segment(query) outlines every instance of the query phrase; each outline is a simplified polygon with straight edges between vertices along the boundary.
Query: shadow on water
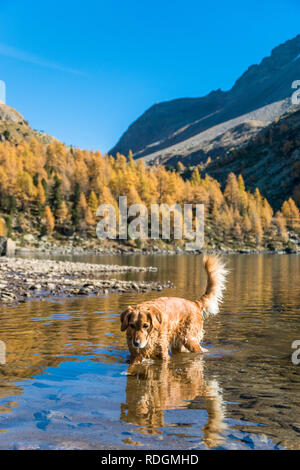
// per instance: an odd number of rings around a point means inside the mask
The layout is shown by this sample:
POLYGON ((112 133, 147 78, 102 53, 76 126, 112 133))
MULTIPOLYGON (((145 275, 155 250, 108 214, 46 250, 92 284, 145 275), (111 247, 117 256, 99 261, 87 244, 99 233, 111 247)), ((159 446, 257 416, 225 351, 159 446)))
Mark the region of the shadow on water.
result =
MULTIPOLYGON (((158 293, 111 295, 99 298, 81 298, 30 302, 14 307, 1 307, 0 338, 6 345, 6 364, 0 365, 0 448, 132 448, 136 447, 159 449, 260 448, 265 449, 300 448, 299 392, 300 388, 299 367, 291 362, 292 342, 300 338, 299 299, 300 259, 297 255, 236 255, 227 258, 231 271, 221 314, 206 321, 204 343, 210 352, 203 357, 193 354, 175 354, 167 364, 157 361, 133 367, 128 365, 125 335, 120 332, 119 313, 128 305, 155 297, 158 293)), ((83 258, 88 262, 115 263, 159 266, 159 272, 128 274, 121 278, 172 280, 177 288, 162 293, 195 299, 204 291, 205 275, 201 265, 201 256, 182 255, 178 256, 96 256, 83 258)))

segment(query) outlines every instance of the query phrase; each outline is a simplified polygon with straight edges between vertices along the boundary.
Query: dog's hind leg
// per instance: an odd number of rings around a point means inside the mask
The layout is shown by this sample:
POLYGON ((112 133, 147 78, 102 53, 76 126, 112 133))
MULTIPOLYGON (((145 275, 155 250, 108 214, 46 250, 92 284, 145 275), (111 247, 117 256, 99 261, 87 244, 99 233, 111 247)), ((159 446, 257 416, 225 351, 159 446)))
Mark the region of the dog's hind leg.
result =
POLYGON ((197 352, 202 353, 207 352, 207 349, 203 348, 200 344, 201 339, 202 341, 203 333, 204 333, 202 328, 199 332, 199 330, 200 329, 190 328, 191 329, 187 330, 185 335, 182 339, 182 343, 183 345, 188 351, 193 352, 197 352))
POLYGON ((197 340, 193 339, 186 339, 184 342, 184 346, 188 351, 196 353, 197 352, 202 353, 207 352, 207 349, 203 348, 197 340))

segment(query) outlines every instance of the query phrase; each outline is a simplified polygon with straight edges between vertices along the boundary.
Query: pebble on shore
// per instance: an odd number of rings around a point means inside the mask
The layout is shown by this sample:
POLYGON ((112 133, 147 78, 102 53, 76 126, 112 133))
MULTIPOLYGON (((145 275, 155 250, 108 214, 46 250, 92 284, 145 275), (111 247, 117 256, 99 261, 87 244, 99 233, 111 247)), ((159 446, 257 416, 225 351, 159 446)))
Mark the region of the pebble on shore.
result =
POLYGON ((145 281, 127 281, 116 279, 106 279, 108 275, 114 273, 119 274, 140 272, 157 271, 156 267, 141 267, 117 265, 92 264, 79 262, 60 261, 36 259, 8 258, 0 258, 0 303, 16 303, 31 299, 50 297, 67 296, 105 295, 111 292, 123 293, 132 291, 137 292, 145 292, 153 290, 161 291, 165 288, 169 288, 174 287, 170 281, 165 282, 145 281))

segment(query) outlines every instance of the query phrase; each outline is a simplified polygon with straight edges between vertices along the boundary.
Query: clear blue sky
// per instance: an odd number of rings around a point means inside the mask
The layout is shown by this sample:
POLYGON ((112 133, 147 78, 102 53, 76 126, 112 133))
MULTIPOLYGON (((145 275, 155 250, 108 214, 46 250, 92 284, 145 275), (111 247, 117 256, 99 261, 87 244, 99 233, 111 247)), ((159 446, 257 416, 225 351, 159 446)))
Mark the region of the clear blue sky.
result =
POLYGON ((260 62, 263 57, 269 54, 272 48, 299 33, 300 0, 253 0, 245 2, 231 0, 204 2, 197 0, 97 0, 50 0, 0 0, 0 78, 7 84, 7 103, 20 111, 34 128, 48 132, 68 144, 90 149, 109 150, 131 123, 150 106, 156 102, 182 97, 195 97, 204 95, 213 89, 221 88, 226 91, 249 65, 260 62))

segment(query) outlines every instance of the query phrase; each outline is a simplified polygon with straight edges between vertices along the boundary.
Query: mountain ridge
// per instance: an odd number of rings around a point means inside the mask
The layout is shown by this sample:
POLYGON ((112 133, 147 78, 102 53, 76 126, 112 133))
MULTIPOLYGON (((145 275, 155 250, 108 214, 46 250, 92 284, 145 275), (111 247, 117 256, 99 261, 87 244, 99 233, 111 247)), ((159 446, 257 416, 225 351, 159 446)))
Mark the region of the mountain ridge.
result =
POLYGON ((0 141, 9 141, 14 144, 18 144, 25 140, 25 141, 29 141, 33 138, 35 138, 43 144, 47 144, 56 140, 54 137, 42 131, 38 131, 32 128, 27 121, 20 112, 13 108, 7 105, 0 101, 0 141))
POLYGON ((134 158, 141 158, 158 152, 162 152, 171 146, 184 141, 214 126, 231 120, 260 108, 287 99, 292 93, 291 83, 300 77, 300 35, 272 49, 270 56, 264 58, 259 64, 251 65, 236 81, 230 91, 214 90, 204 97, 196 98, 180 98, 155 104, 143 113, 137 120, 132 123, 109 153, 113 155, 119 152, 127 156, 131 149, 134 158))

